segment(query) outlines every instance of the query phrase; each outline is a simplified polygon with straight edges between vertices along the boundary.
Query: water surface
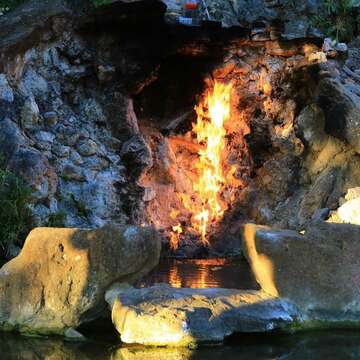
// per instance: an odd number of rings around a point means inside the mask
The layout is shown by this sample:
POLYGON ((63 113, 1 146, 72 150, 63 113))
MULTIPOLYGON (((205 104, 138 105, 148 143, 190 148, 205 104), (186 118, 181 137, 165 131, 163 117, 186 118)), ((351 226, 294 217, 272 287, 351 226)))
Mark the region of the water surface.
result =
POLYGON ((191 259, 187 260, 167 259, 161 261, 157 268, 136 285, 139 287, 147 287, 157 283, 167 283, 176 288, 186 287, 189 288, 219 288, 244 289, 259 289, 245 259, 191 259))
POLYGON ((136 346, 122 347, 120 343, 110 343, 93 341, 80 343, 65 342, 61 339, 31 338, 25 338, 13 335, 0 335, 0 359, 5 360, 104 360, 277 360, 332 360, 360 359, 360 332, 342 331, 337 332, 320 332, 291 335, 250 335, 233 338, 230 343, 224 346, 211 347, 195 350, 171 348, 147 348, 136 346))

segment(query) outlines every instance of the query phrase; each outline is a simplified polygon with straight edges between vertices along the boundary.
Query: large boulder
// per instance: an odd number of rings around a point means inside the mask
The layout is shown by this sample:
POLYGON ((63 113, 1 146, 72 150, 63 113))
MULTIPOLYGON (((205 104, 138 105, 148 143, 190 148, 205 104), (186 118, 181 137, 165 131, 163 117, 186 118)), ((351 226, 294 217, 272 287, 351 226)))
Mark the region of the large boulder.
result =
POLYGON ((341 199, 342 201, 341 206, 337 210, 332 213, 330 218, 329 218, 328 222, 339 223, 347 223, 356 225, 360 225, 360 187, 356 187, 348 189, 346 196, 345 194, 345 199, 341 199))
POLYGON ((160 284, 149 288, 138 289, 115 286, 106 292, 106 299, 112 309, 112 320, 121 337, 122 341, 126 343, 135 343, 153 346, 188 346, 205 343, 218 343, 223 341, 225 337, 238 332, 262 332, 283 328, 296 320, 297 314, 295 308, 289 305, 286 301, 272 297, 263 292, 226 289, 192 289, 186 288, 176 289, 164 284, 160 284))
POLYGON ((359 96, 352 93, 338 80, 333 78, 323 78, 319 84, 319 90, 318 101, 320 106, 324 111, 326 123, 325 128, 326 132, 346 142, 352 146, 354 150, 360 153, 360 113, 359 96))
POLYGON ((97 317, 106 309, 104 294, 107 288, 115 281, 121 281, 131 283, 153 269, 159 261, 161 243, 156 231, 151 228, 141 228, 133 226, 118 227, 107 226, 101 229, 91 230, 48 228, 36 228, 29 235, 19 256, 3 266, 0 271, 0 329, 7 331, 16 330, 21 332, 47 334, 51 333, 66 334, 68 330, 97 317))
POLYGON ((244 229, 243 249, 258 283, 264 291, 273 296, 278 296, 291 302, 298 308, 302 315, 303 325, 312 327, 322 324, 326 326, 360 326, 360 283, 359 279, 360 257, 360 226, 344 224, 333 224, 318 222, 309 226, 304 234, 288 230, 276 230, 252 224, 247 224, 244 229))

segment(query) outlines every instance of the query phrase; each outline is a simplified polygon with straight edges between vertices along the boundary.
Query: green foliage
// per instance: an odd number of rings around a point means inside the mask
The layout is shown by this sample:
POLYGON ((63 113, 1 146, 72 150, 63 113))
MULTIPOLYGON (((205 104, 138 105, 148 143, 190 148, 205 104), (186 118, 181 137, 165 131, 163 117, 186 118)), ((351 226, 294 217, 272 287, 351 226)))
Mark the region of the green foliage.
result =
POLYGON ((0 169, 0 247, 3 253, 6 255, 11 245, 16 244, 21 245, 31 228, 31 213, 28 206, 31 196, 31 190, 21 179, 11 172, 5 169, 0 169))
POLYGON ((25 0, 0 0, 0 12, 5 12, 10 10, 14 8, 23 2, 25 0))
POLYGON ((65 225, 66 213, 63 211, 59 211, 56 213, 51 214, 48 218, 47 226, 50 227, 54 227, 58 228, 65 227, 65 225))
MULTIPOLYGON (((3 13, 4 13, 13 9, 17 6, 24 2, 26 0, 0 0, 0 14, 3 13)), ((89 0, 93 6, 97 7, 103 5, 108 4, 112 2, 112 0, 89 0)), ((38 0, 40 1, 42 0, 38 0)))
POLYGON ((360 19, 354 8, 359 5, 359 0, 325 0, 324 5, 324 13, 318 15, 314 20, 315 25, 321 28, 324 33, 328 36, 336 39, 336 41, 350 41, 357 35, 360 24, 360 19))
POLYGON ((87 219, 89 215, 89 211, 86 207, 84 203, 82 201, 78 201, 73 194, 70 194, 70 197, 73 202, 74 206, 76 209, 79 216, 85 219, 87 219))
POLYGON ((92 4, 96 7, 103 5, 108 4, 112 2, 112 0, 92 0, 92 4))

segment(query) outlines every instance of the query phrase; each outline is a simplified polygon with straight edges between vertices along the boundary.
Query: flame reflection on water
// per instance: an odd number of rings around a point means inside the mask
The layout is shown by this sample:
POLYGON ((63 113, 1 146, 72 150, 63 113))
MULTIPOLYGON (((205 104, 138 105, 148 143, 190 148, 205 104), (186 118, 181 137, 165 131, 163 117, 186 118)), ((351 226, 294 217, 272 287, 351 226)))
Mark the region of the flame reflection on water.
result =
POLYGON ((249 289, 256 289, 258 288, 246 261, 238 259, 236 260, 219 258, 215 259, 173 259, 163 260, 155 270, 138 284, 139 287, 145 287, 150 286, 156 283, 166 283, 175 288, 226 288, 249 289))

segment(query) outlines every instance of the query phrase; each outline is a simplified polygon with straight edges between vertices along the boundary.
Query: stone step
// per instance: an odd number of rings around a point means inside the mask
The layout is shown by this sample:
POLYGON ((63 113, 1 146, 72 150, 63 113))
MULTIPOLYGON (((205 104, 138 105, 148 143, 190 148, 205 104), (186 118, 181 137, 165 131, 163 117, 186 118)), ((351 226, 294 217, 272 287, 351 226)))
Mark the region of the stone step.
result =
POLYGON ((285 300, 272 297, 261 291, 226 289, 192 289, 186 288, 176 289, 164 284, 159 284, 148 288, 136 289, 132 287, 125 288, 118 284, 112 287, 106 294, 106 299, 112 310, 112 320, 124 343, 134 343, 152 346, 190 346, 196 344, 221 343, 229 335, 240 332, 252 333, 269 331, 286 327, 295 321, 298 315, 297 310, 285 300))

